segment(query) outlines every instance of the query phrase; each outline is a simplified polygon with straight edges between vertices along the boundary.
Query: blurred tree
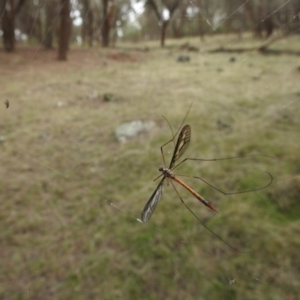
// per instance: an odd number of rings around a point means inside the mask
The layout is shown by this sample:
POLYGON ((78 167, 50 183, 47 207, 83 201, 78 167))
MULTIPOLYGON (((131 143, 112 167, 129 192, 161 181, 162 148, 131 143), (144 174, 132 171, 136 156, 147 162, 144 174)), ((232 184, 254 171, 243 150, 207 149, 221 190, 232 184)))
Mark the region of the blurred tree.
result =
POLYGON ((5 51, 10 52, 14 51, 15 45, 15 16, 20 12, 22 7, 25 2, 25 0, 19 0, 16 5, 15 0, 1 0, 0 3, 0 16, 2 16, 1 21, 1 26, 3 33, 3 43, 5 51))
POLYGON ((94 32, 94 26, 93 28, 94 16, 93 10, 92 8, 89 0, 82 0, 82 17, 83 21, 82 26, 82 37, 83 45, 85 42, 87 38, 88 42, 88 44, 91 48, 93 44, 94 32))
POLYGON ((58 55, 58 60, 66 60, 67 58, 67 53, 69 44, 71 28, 70 7, 70 0, 61 0, 60 22, 59 40, 58 55))
POLYGON ((1 2, 0 12, 2 17, 2 21, 3 41, 4 49, 8 52, 14 51, 14 47, 15 43, 14 44, 15 39, 14 34, 14 2, 13 0, 5 1, 5 0, 1 2))
POLYGON ((13 51, 15 46, 15 40, 22 36, 33 37, 47 48, 53 47, 54 33, 58 38, 60 59, 65 59, 71 35, 72 28, 75 41, 80 41, 77 36, 81 33, 83 43, 87 42, 90 47, 97 38, 103 47, 107 47, 116 41, 117 37, 129 38, 136 41, 143 39, 156 39, 160 37, 160 43, 163 48, 165 44, 166 35, 170 33, 175 37, 200 34, 201 38, 211 27, 215 33, 237 32, 240 36, 243 31, 253 31, 257 37, 269 39, 263 43, 262 48, 266 48, 273 41, 293 32, 300 32, 300 0, 253 0, 249 1, 241 0, 192 0, 71 0, 37 0, 33 1, 19 0, 0 0, 0 17, 3 43, 5 51, 13 51), (133 3, 145 3, 145 13, 135 12, 133 3), (72 24, 71 16, 76 21, 82 19, 82 25, 78 22, 72 24), (57 23, 60 15, 60 24, 57 23), (277 34, 273 35, 275 29, 277 34), (68 11, 66 15, 66 5, 68 11))
POLYGON ((225 5, 226 0, 221 2, 217 0, 198 0, 197 2, 199 10, 199 13, 209 26, 214 30, 220 27, 220 26, 226 17, 224 4, 225 5))
POLYGON ((245 5, 246 5, 245 1, 241 0, 225 0, 224 3, 225 18, 221 21, 224 22, 224 31, 227 32, 234 32, 238 34, 238 38, 241 39, 242 37, 242 33, 247 30, 247 26, 250 24, 247 24, 246 12, 245 5))
POLYGON ((245 7, 246 7, 248 17, 250 20, 252 24, 252 29, 254 36, 262 38, 263 36, 263 31, 266 30, 266 37, 268 37, 272 34, 273 30, 273 24, 271 16, 271 14, 268 18, 268 10, 269 6, 266 1, 262 0, 258 0, 258 1, 246 3, 245 7))
POLYGON ((115 0, 102 0, 102 15, 103 17, 101 29, 102 41, 102 46, 104 47, 108 47, 110 41, 109 36, 111 28, 115 10, 115 0))
MULTIPOLYGON (((213 4, 212 1, 208 1, 208 4, 203 1, 199 0, 194 0, 191 5, 191 2, 187 2, 187 5, 181 7, 185 10, 180 9, 182 12, 182 18, 181 16, 182 22, 181 29, 184 35, 188 34, 193 36, 200 35, 201 40, 204 40, 204 36, 211 28, 207 24, 211 24, 204 16, 208 6, 213 4)), ((220 3, 219 6, 220 8, 220 3)))
POLYGON ((152 10, 157 18, 159 26, 160 26, 161 30, 161 35, 160 39, 161 43, 161 47, 164 47, 165 43, 166 31, 169 24, 174 14, 181 4, 183 4, 186 2, 183 0, 160 0, 157 2, 158 0, 146 0, 146 7, 147 7, 152 10))
MULTIPOLYGON (((34 38, 36 40, 40 43, 42 42, 43 38, 42 17, 43 7, 43 3, 39 1, 26 1, 22 9, 16 19, 16 27, 20 32, 21 35, 26 35, 28 39, 34 38)), ((18 36, 16 36, 17 38, 18 40, 18 36)))
POLYGON ((254 2, 249 2, 245 5, 247 10, 248 16, 252 23, 251 28, 253 31, 255 36, 262 38, 267 39, 259 48, 260 51, 264 51, 272 44, 276 41, 281 39, 292 33, 299 32, 300 30, 300 0, 293 0, 289 1, 279 0, 270 1, 266 0, 257 0, 254 2), (275 29, 280 29, 280 33, 275 36, 271 38, 271 36, 275 29))
POLYGON ((190 3, 187 1, 183 1, 181 5, 179 7, 174 13, 173 17, 171 21, 171 25, 173 33, 173 35, 175 38, 179 38, 183 36, 184 34, 183 28, 184 26, 185 21, 189 19, 188 8, 191 8, 192 11, 195 5, 189 6, 190 3))
POLYGON ((56 27, 56 17, 58 13, 58 4, 59 4, 57 0, 47 0, 45 3, 45 13, 44 38, 43 43, 46 49, 51 49, 53 46, 53 37, 56 27))

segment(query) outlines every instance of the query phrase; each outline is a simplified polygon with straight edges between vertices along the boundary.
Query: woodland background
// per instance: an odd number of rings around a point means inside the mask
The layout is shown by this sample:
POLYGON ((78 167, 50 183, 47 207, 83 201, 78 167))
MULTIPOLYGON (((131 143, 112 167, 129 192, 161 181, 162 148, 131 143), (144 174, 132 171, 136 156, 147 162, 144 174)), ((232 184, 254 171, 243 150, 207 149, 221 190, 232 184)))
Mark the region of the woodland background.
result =
POLYGON ((48 1, 2 0, 0 6, 3 46, 6 52, 14 51, 16 39, 34 41, 48 49, 52 48, 54 44, 58 44, 58 57, 62 60, 66 59, 66 53, 70 43, 77 43, 91 47, 97 43, 104 47, 108 47, 116 44, 117 40, 126 41, 146 41, 159 39, 161 47, 164 47, 167 36, 173 38, 181 38, 185 36, 199 36, 203 40, 205 35, 213 33, 236 33, 240 39, 243 33, 252 31, 255 37, 269 39, 257 50, 264 51, 277 40, 292 33, 299 33, 299 9, 300 5, 298 0, 276 0, 272 1, 262 0, 226 0, 222 1, 188 0, 99 0, 48 1), (281 30, 280 34, 273 35, 276 30, 281 30))
MULTIPOLYGON (((299 299, 300 281, 300 223, 299 218, 300 204, 300 117, 300 39, 300 0, 189 1, 161 0, 130 1, 126 0, 78 1, 0 0, 1 43, 0 52, 0 173, 0 299, 263 299, 282 300, 299 299), (173 172, 198 178, 180 177, 189 185, 214 205, 219 213, 211 213, 189 193, 178 187, 178 192, 197 217, 226 243, 209 232, 182 204, 172 186, 166 182, 163 196, 150 221, 143 225, 138 219, 144 206, 157 185, 158 168, 164 164, 160 149, 177 131, 183 123, 192 126, 191 143, 183 157, 208 159, 238 156, 242 158, 217 161, 187 161, 173 172), (116 138, 116 128, 133 121, 137 124, 150 122, 154 126, 123 143, 116 138), (200 177, 221 191, 232 192, 255 189, 268 185, 270 178, 266 172, 272 174, 272 184, 267 188, 246 193, 225 195, 201 181, 200 177)), ((167 165, 170 159, 174 145, 170 143, 164 152, 167 165)))

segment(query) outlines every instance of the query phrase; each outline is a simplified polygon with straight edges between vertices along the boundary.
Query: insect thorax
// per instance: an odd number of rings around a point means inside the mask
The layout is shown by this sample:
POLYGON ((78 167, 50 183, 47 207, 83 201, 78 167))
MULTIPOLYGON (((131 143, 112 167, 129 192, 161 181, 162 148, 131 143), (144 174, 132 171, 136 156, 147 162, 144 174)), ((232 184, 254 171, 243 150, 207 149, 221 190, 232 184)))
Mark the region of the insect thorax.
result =
POLYGON ((159 171, 162 172, 165 177, 169 177, 172 178, 173 176, 173 174, 171 170, 167 168, 161 167, 160 166, 159 171))

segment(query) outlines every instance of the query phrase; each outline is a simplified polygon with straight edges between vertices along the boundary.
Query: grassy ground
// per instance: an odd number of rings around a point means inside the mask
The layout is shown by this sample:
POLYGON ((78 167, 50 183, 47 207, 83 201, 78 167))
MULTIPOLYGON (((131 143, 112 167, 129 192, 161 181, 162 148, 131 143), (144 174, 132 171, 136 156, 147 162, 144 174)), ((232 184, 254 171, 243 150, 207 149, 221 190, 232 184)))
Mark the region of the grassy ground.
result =
MULTIPOLYGON (((205 47, 218 46, 224 38, 215 36, 201 46, 201 53, 190 53, 190 63, 176 63, 180 50, 159 50, 149 45, 150 52, 128 52, 120 50, 72 49, 67 63, 56 62, 56 53, 34 48, 20 48, 13 54, 0 53, 0 101, 10 100, 10 107, 6 109, 4 103, 0 111, 1 161, 0 238, 0 299, 274 299, 299 299, 300 236, 299 209, 300 192, 299 135, 300 124, 299 113, 299 59, 291 56, 263 56, 254 52, 235 55, 205 53, 205 47), (245 253, 234 251, 206 230, 182 205, 171 185, 165 187, 163 198, 148 224, 142 224, 136 221, 157 183, 152 181, 158 174, 157 168, 162 165, 160 147, 172 134, 162 115, 166 117, 176 132, 192 102, 192 108, 185 121, 192 126, 192 140, 185 157, 220 158, 240 155, 261 154, 272 155, 275 159, 260 156, 216 162, 186 162, 176 173, 201 177, 225 192, 256 188, 268 184, 269 178, 265 172, 273 173, 274 181, 270 188, 250 193, 225 196, 196 179, 183 179, 217 207, 219 214, 213 214, 185 191, 179 190, 189 207, 217 234, 229 244, 245 253), (123 122, 136 119, 154 120, 157 126, 150 133, 141 135, 125 144, 117 144, 113 130, 123 122), (102 96, 106 93, 117 94, 117 102, 103 102, 102 96), (234 63, 229 62, 232 55, 237 59, 234 63)), ((292 38, 281 45, 295 47, 297 40, 292 38)), ((167 161, 172 153, 172 146, 165 150, 167 161)), ((243 42, 251 45, 251 39, 243 42)))

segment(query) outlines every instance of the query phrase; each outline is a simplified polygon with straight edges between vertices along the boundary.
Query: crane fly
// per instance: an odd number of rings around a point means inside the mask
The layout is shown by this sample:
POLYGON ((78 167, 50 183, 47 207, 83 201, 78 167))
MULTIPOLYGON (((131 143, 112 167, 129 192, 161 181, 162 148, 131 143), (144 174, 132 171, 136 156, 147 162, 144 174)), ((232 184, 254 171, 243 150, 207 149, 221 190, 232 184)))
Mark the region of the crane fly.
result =
MULTIPOLYGON (((185 152, 189 145, 191 137, 191 128, 189 125, 185 125, 181 130, 178 137, 170 163, 168 168, 164 167, 160 167, 159 170, 162 174, 153 180, 155 180, 162 176, 162 178, 157 187, 146 204, 142 212, 141 217, 141 221, 144 223, 148 222, 152 215, 158 203, 162 196, 163 190, 163 185, 165 180, 169 179, 174 188, 182 203, 204 227, 216 237, 228 246, 234 250, 240 252, 247 253, 250 251, 241 251, 237 249, 228 243, 208 227, 201 220, 185 203, 179 194, 173 182, 176 182, 187 190, 197 199, 203 204, 216 213, 217 211, 211 203, 200 195, 180 179, 173 174, 173 170, 184 162, 188 160, 199 161, 214 161, 232 159, 253 156, 263 156, 267 157, 274 158, 274 157, 266 155, 251 155, 230 157, 226 158, 214 159, 208 159, 186 158, 176 165, 175 164, 178 160, 185 152)), ((271 185, 273 181, 273 176, 269 172, 265 172, 270 176, 270 182, 265 186, 250 190, 246 190, 237 192, 225 192, 215 187, 208 182, 197 176, 192 176, 192 178, 200 179, 201 180, 211 187, 225 195, 236 194, 244 193, 263 189, 271 185)), ((161 151, 164 163, 165 163, 163 152, 163 147, 172 141, 173 141, 177 133, 176 133, 172 140, 161 146, 161 151)))
POLYGON ((181 157, 188 147, 190 142, 191 134, 191 128, 189 125, 185 125, 180 132, 175 147, 171 161, 168 168, 160 167, 159 171, 163 173, 159 176, 163 176, 157 187, 151 196, 144 208, 141 217, 141 219, 144 223, 148 221, 153 213, 159 201, 162 196, 163 190, 163 185, 166 178, 169 178, 179 184, 187 190, 196 198, 202 203, 213 211, 217 212, 217 210, 213 207, 209 201, 205 199, 185 183, 173 174, 172 169, 174 169, 175 162, 181 157))

